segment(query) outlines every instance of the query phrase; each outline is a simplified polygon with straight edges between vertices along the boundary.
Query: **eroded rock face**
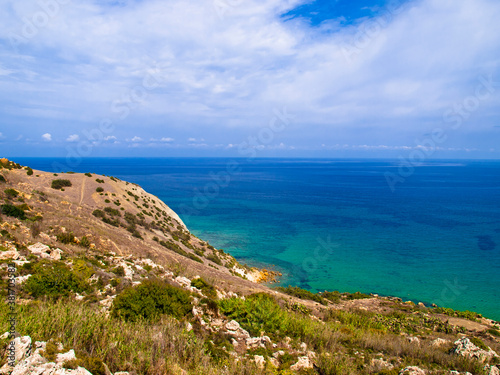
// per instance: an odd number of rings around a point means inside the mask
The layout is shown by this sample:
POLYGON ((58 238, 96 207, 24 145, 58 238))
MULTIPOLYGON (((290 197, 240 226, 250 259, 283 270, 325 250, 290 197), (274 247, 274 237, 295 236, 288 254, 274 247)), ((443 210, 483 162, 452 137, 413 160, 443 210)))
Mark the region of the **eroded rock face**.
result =
POLYGON ((492 358, 499 355, 496 352, 490 349, 487 351, 478 347, 472 343, 469 339, 464 337, 454 342, 455 348, 454 346, 453 352, 454 354, 462 356, 476 359, 483 362, 492 358))
POLYGON ((6 260, 11 259, 15 260, 19 259, 20 255, 17 251, 18 250, 9 250, 7 251, 1 251, 0 254, 0 260, 6 260))
POLYGON ((416 366, 410 366, 405 368, 399 372, 399 375, 426 375, 426 372, 422 369, 416 366))

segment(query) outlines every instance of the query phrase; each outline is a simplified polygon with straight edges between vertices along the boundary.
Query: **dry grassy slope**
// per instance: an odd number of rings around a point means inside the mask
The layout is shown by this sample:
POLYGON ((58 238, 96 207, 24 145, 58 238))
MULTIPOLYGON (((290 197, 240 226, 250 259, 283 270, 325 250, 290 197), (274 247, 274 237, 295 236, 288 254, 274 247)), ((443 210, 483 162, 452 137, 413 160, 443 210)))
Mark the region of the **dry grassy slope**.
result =
MULTIPOLYGON (((3 217, 4 225, 16 223, 15 235, 20 242, 26 245, 38 241, 60 248, 69 253, 82 252, 82 248, 74 245, 63 245, 52 235, 61 229, 74 232, 77 237, 87 236, 100 252, 114 252, 118 255, 132 255, 149 258, 171 270, 177 270, 180 274, 190 277, 198 274, 211 283, 225 290, 245 295, 257 292, 273 293, 286 300, 303 304, 319 316, 326 307, 312 301, 299 299, 278 292, 260 284, 234 276, 227 267, 218 265, 203 256, 203 265, 162 246, 152 239, 156 236, 161 240, 174 242, 186 252, 193 254, 193 250, 173 238, 172 232, 179 226, 185 228, 184 224, 174 211, 156 197, 146 192, 137 185, 93 173, 91 178, 83 174, 76 174, 63 173, 56 176, 52 173, 35 170, 33 176, 28 176, 25 169, 12 170, 8 171, 4 169, 0 171, 7 179, 7 184, 0 184, 0 199, 5 188, 11 187, 21 192, 24 200, 31 208, 31 215, 38 213, 44 217, 41 226, 42 235, 34 239, 26 226, 16 219, 3 217), (105 223, 91 213, 96 209, 113 208, 136 215, 144 210, 148 212, 158 212, 154 206, 165 212, 166 216, 162 216, 163 221, 169 220, 169 230, 147 229, 138 227, 143 239, 136 238, 124 228, 118 228, 105 223), (51 184, 54 179, 69 179, 73 185, 63 191, 52 189, 51 184), (105 196, 95 191, 97 187, 103 187, 105 196), (128 192, 138 196, 137 202, 128 192), (113 204, 115 200, 120 200, 120 206, 113 204), (150 208, 142 207, 143 203, 149 204, 150 208), (105 180, 99 184, 96 179, 105 180), (112 202, 106 203, 106 198, 112 202)), ((386 298, 371 298, 362 300, 344 301, 332 307, 338 309, 362 309, 379 313, 386 313, 394 308, 398 312, 400 303, 386 298)), ((484 331, 492 326, 487 318, 479 324, 465 319, 454 318, 444 315, 432 314, 443 320, 475 332, 484 331)), ((207 243, 190 234, 189 242, 194 249, 203 249, 206 256, 213 253, 207 243)), ((225 264, 235 260, 231 256, 215 251, 223 260, 225 264)), ((253 274, 247 273, 251 279, 259 270, 253 270, 253 274)), ((145 214, 146 221, 150 223, 153 219, 145 214)))
MULTIPOLYGON (((202 257, 203 265, 162 246, 152 238, 156 237, 161 241, 170 241, 176 244, 187 253, 193 253, 193 249, 187 247, 179 240, 174 240, 174 234, 180 226, 189 238, 189 242, 194 249, 202 250, 208 256, 215 252, 209 248, 207 243, 190 234, 182 221, 174 211, 158 198, 146 192, 142 188, 135 184, 100 175, 92 174, 92 178, 80 173, 61 173, 56 176, 52 173, 35 170, 32 176, 28 176, 25 169, 8 170, 2 172, 7 179, 7 184, 2 184, 2 190, 11 187, 21 192, 23 199, 31 208, 30 215, 40 214, 43 218, 41 225, 42 237, 33 238, 22 223, 15 236, 25 244, 40 241, 63 249, 69 252, 82 252, 81 247, 70 245, 63 246, 54 236, 60 228, 65 231, 71 231, 79 238, 86 235, 100 252, 114 252, 118 255, 131 255, 150 258, 170 269, 174 268, 186 275, 199 275, 225 289, 245 294, 269 289, 264 286, 232 275, 229 269, 202 257), (123 216, 126 211, 136 216, 142 212, 146 222, 151 223, 155 218, 145 215, 143 210, 159 217, 168 230, 151 228, 137 227, 143 239, 136 238, 124 228, 106 224, 99 218, 92 215, 92 211, 106 207, 119 210, 123 216), (62 191, 51 188, 51 182, 56 179, 66 179, 72 182, 72 187, 67 187, 62 191), (95 190, 101 186, 104 190, 103 196, 95 190), (137 201, 128 192, 138 197, 137 201), (96 179, 104 180, 99 184, 96 179), (118 200, 120 205, 113 204, 118 200), (44 236, 46 232, 50 237, 44 236), (148 208, 142 205, 147 204, 148 208)), ((234 258, 226 254, 215 251, 224 263, 234 262, 234 258)), ((257 274, 257 270, 250 271, 238 266, 241 271, 245 271, 250 279, 257 274)), ((20 222, 9 218, 9 222, 20 222)))

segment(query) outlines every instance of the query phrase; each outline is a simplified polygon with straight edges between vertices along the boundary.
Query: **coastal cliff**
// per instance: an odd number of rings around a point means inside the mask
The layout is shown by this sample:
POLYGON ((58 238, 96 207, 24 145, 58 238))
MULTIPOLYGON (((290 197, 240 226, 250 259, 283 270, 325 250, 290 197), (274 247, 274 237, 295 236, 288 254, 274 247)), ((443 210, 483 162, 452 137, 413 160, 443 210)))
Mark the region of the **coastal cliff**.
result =
POLYGON ((247 267, 228 254, 193 235, 175 212, 166 204, 137 185, 113 177, 86 173, 49 173, 21 166, 6 159, 0 159, 0 255, 2 283, 1 345, 4 349, 0 373, 29 374, 255 374, 499 374, 500 333, 499 324, 474 313, 426 306, 388 297, 334 292, 315 294, 296 288, 272 288, 265 283, 277 276, 275 272, 247 267))

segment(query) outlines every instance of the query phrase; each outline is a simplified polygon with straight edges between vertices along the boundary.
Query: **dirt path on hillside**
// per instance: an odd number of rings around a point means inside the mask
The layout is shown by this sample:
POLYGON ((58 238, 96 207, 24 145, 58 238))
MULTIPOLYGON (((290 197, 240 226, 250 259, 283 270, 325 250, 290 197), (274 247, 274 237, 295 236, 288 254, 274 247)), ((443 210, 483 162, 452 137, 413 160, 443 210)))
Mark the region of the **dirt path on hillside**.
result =
POLYGON ((86 177, 84 174, 81 186, 81 195, 79 204, 81 207, 84 197, 85 187, 86 181, 86 177))

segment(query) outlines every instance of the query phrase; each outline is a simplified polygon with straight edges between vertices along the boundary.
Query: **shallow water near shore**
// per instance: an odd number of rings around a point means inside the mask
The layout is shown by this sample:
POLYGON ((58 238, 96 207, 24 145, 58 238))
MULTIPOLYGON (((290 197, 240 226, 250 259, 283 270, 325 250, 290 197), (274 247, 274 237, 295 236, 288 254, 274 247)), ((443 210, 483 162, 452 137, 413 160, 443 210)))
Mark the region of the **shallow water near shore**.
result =
MULTIPOLYGON (((500 161, 431 161, 419 167, 392 191, 383 175, 387 172, 398 174, 398 162, 389 160, 260 159, 249 161, 245 159, 171 158, 90 158, 69 169, 78 172, 92 172, 114 176, 138 184, 167 203, 178 213, 195 235, 228 252, 249 265, 268 267, 272 265, 283 274, 281 284, 298 286, 314 291, 330 290, 370 292, 441 305, 461 310, 473 310, 500 321, 500 161)), ((17 162, 38 169, 52 171, 54 161, 64 164, 65 159, 43 158, 12 158, 17 162)))

